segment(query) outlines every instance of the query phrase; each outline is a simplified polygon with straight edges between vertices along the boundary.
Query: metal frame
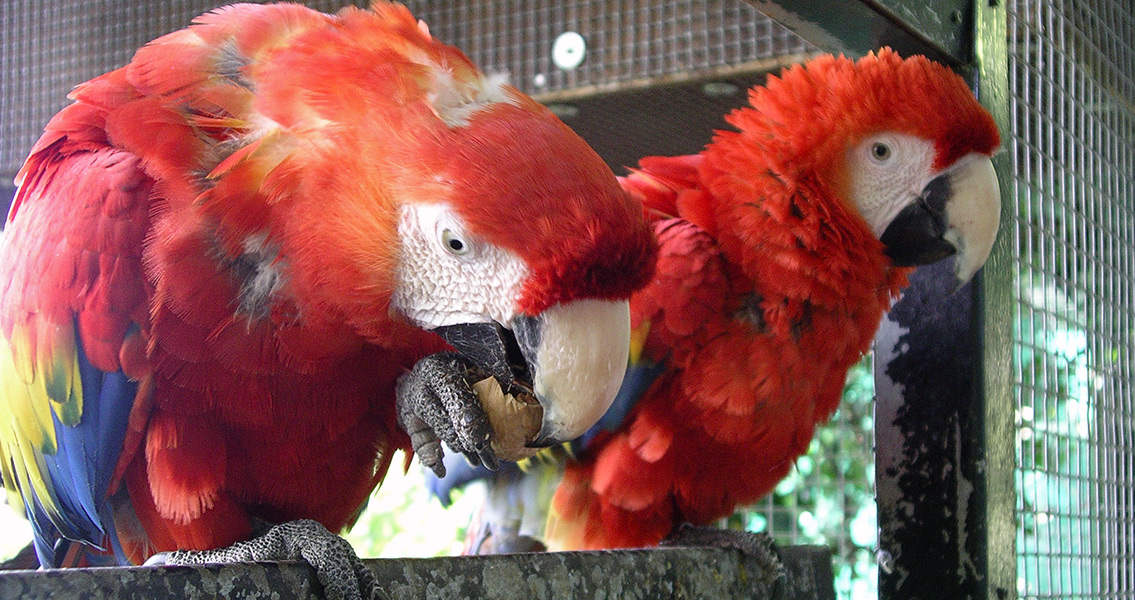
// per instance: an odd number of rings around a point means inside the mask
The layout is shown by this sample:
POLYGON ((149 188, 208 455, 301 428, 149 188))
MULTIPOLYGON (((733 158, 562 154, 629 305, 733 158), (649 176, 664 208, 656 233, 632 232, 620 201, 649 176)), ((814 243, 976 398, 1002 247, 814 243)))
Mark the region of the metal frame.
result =
POLYGON ((972 44, 973 16, 971 0, 842 0, 746 0, 765 14, 781 23, 804 39, 831 52, 852 55, 862 55, 881 46, 890 46, 901 54, 923 54, 937 61, 957 67, 970 61, 972 44))
MULTIPOLYGON (((984 500, 985 551, 984 596, 1000 600, 1017 598, 1017 568, 1015 506, 1015 406, 1012 389, 1011 356, 1013 343, 1011 307, 1013 300, 1015 258, 1010 234, 1000 235, 981 274, 981 301, 977 321, 981 328, 983 343, 981 347, 984 450, 983 474, 986 496, 984 500)), ((1006 11, 1000 0, 974 0, 974 46, 976 90, 979 100, 992 114, 1000 130, 1007 136, 1010 131, 1009 85, 1006 11)), ((1002 194, 1001 222, 1006 224, 1011 213, 1015 211, 1011 181, 1012 163, 1010 154, 1003 152, 993 158, 1002 194)))

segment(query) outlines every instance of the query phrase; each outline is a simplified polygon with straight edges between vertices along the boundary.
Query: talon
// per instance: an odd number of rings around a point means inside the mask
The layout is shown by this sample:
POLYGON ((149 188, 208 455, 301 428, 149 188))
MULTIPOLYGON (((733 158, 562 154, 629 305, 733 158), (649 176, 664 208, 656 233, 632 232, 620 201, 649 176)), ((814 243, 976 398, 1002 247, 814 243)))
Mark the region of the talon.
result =
MULTIPOLYGON (((441 443, 449 446, 451 451, 461 451, 472 466, 480 466, 483 462, 482 455, 489 446, 492 436, 488 418, 467 377, 485 377, 461 356, 451 352, 444 352, 424 357, 398 382, 396 407, 400 426, 410 436, 411 446, 421 462, 441 478, 447 472, 442 462, 444 455, 441 443)), ((495 455, 488 459, 492 465, 496 466, 495 455)))
POLYGON ((447 472, 444 464, 440 456, 435 459, 427 458, 419 454, 419 459, 422 464, 433 472, 435 476, 440 479, 444 478, 447 472))
POLYGON ((473 452, 464 452, 462 453, 466 460, 469 465, 474 468, 481 466, 483 466, 477 454, 473 452))
POLYGON ((312 520, 298 520, 272 526, 259 536, 228 547, 202 551, 177 551, 160 558, 161 564, 190 565, 259 561, 304 560, 314 568, 328 600, 365 600, 389 597, 376 581, 373 573, 359 558, 346 540, 330 532, 321 524, 312 520))
POLYGON ((143 566, 164 566, 170 563, 170 552, 159 552, 152 555, 143 562, 143 566))
POLYGON ((479 457, 482 465, 486 468, 492 471, 497 471, 499 468, 499 463, 496 457, 490 448, 486 448, 479 451, 479 457))

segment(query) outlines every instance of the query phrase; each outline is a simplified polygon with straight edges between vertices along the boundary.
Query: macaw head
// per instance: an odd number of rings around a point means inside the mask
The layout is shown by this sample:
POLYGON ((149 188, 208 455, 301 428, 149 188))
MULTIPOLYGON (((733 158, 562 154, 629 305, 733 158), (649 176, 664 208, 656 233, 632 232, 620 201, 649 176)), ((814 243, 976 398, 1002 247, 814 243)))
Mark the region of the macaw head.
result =
POLYGON ((285 290, 300 317, 343 322, 373 343, 395 345, 417 336, 405 324, 436 333, 508 390, 528 391, 543 405, 543 425, 532 445, 550 445, 576 437, 600 418, 618 391, 629 353, 629 295, 647 282, 653 266, 655 242, 640 208, 622 190, 612 172, 586 144, 547 109, 495 77, 485 77, 457 50, 439 43, 402 6, 375 3, 370 10, 346 9, 334 18, 296 7, 272 9, 287 12, 287 34, 257 50, 214 41, 209 46, 229 49, 225 65, 234 63, 233 53, 256 55, 229 80, 247 83, 255 93, 246 104, 244 145, 212 170, 213 185, 199 204, 219 221, 221 244, 274 269, 270 290, 285 290), (258 198, 248 201, 248 180, 255 181, 258 198))
POLYGON ((421 327, 432 330, 499 380, 503 389, 518 388, 533 393, 544 407, 544 424, 533 445, 549 445, 575 438, 603 415, 619 387, 629 353, 629 294, 646 282, 653 260, 654 241, 638 207, 623 193, 611 171, 586 144, 543 107, 510 89, 500 88, 501 100, 440 133, 417 164, 429 173, 429 185, 406 190, 397 232, 401 245, 392 307, 421 327))
POLYGON ((886 48, 857 60, 826 55, 790 68, 751 92, 752 111, 746 110, 731 114, 730 121, 763 147, 776 149, 765 154, 779 157, 781 173, 819 173, 822 185, 853 208, 880 242, 894 266, 925 265, 956 254, 954 269, 959 286, 969 280, 985 261, 994 243, 1000 216, 1000 192, 991 160, 1001 141, 992 116, 980 105, 963 79, 945 67, 920 56, 904 59, 886 48))

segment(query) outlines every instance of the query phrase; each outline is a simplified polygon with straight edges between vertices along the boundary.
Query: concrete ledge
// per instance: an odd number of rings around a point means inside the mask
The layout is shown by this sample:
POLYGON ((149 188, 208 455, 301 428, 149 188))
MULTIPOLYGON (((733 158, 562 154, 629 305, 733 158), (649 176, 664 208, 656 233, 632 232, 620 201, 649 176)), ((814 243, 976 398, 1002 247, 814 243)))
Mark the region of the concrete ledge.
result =
MULTIPOLYGON (((830 554, 827 548, 798 546, 777 549, 785 571, 778 575, 755 558, 736 551, 711 548, 678 548, 593 552, 550 553, 417 559, 379 559, 366 561, 393 600, 515 599, 519 600, 600 599, 618 600, 751 598, 758 600, 834 600, 830 554)), ((177 598, 239 598, 245 600, 295 600, 323 598, 313 570, 304 562, 145 568, 141 567, 0 572, 0 598, 19 598, 29 600, 103 600, 177 598)))

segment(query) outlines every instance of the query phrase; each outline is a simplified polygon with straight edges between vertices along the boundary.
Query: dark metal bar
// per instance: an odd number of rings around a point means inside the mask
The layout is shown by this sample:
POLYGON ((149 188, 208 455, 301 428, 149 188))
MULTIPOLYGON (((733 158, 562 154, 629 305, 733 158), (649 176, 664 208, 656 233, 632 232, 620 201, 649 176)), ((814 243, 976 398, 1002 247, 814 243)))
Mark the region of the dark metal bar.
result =
MULTIPOLYGON (((984 587, 986 597, 1000 600, 1017 599, 1016 504, 1016 433, 1012 367, 1013 337, 1013 306, 1015 302, 1015 274, 1020 266, 1012 244, 1015 233, 1009 225, 1017 210, 1013 181, 1013 165, 1008 152, 1002 152, 993 158, 1002 196, 1001 217, 1002 231, 981 274, 979 323, 982 334, 982 345, 984 462, 978 464, 985 485, 984 516, 986 530, 983 551, 985 560, 984 587)), ((1004 139, 1011 135, 1007 18, 1006 8, 1001 0, 975 0, 974 5, 974 72, 976 93, 982 103, 992 114, 1004 139)))
MULTIPOLYGON (((1013 403, 1010 381, 1012 270, 1011 232, 1002 231, 990 259, 974 283, 950 296, 953 274, 949 260, 920 270, 912 278, 911 285, 884 321, 876 340, 876 471, 879 512, 880 598, 926 599, 953 598, 1005 600, 1016 597, 1013 403)), ((1005 16, 1002 8, 982 2, 975 11, 977 29, 974 77, 979 98, 990 109, 1003 132, 1007 132, 1008 115, 1005 16)), ((1009 158, 1004 152, 993 161, 1001 179, 1003 224, 1012 209, 1009 158)))
POLYGON ((802 38, 830 52, 857 56, 882 46, 890 46, 903 55, 922 54, 943 63, 958 66, 970 61, 972 44, 969 34, 973 26, 970 0, 847 0, 836 2, 829 0, 747 0, 763 13, 784 25, 802 38))
MULTIPOLYGON (((430 598, 463 599, 521 599, 530 600, 607 597, 645 600, 683 598, 730 598, 792 600, 835 600, 828 548, 796 546, 777 550, 785 570, 778 572, 754 557, 736 551, 711 548, 677 548, 594 552, 548 553, 415 559, 366 560, 391 600, 430 598)), ((302 562, 150 568, 143 567, 0 572, 0 598, 20 598, 24 600, 114 600, 130 598, 240 598, 246 600, 303 600, 322 597, 322 590, 310 566, 302 562)))

